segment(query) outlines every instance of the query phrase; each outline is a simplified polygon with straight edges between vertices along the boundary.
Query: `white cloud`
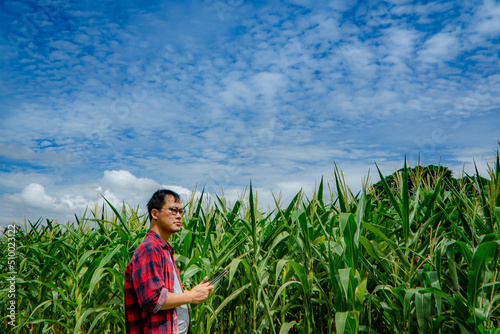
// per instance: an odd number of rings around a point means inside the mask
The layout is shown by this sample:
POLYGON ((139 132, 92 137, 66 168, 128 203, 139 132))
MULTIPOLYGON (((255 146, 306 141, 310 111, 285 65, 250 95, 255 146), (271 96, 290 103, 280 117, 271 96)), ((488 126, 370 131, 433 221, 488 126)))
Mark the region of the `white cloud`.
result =
POLYGON ((150 179, 144 178, 138 178, 133 175, 128 171, 124 170, 114 171, 105 171, 104 176, 102 180, 102 184, 106 187, 117 190, 127 190, 133 192, 142 192, 153 191, 158 188, 159 184, 155 181, 150 179))
POLYGON ((403 58, 398 61, 407 62, 407 59, 412 56, 416 49, 416 45, 419 40, 421 33, 414 30, 410 30, 402 28, 396 27, 390 27, 384 31, 387 37, 387 40, 384 46, 387 47, 387 52, 394 57, 403 58))
POLYGON ((217 12, 209 2, 191 8, 180 2, 173 7, 164 3, 161 12, 154 12, 149 8, 128 8, 127 19, 119 24, 103 12, 84 12, 71 6, 63 9, 79 23, 72 33, 43 31, 23 49, 5 48, 12 59, 10 65, 0 69, 1 86, 9 97, 1 98, 5 111, 1 117, 0 153, 9 163, 0 174, 0 186, 8 203, 1 204, 12 216, 71 214, 96 200, 98 191, 118 206, 122 202, 144 204, 154 189, 168 185, 186 195, 196 183, 218 192, 221 184, 233 198, 252 179, 264 198, 283 185, 292 197, 299 183, 306 188, 322 175, 330 174, 332 158, 337 161, 353 183, 359 183, 374 159, 390 167, 406 153, 418 151, 423 141, 432 139, 432 130, 441 129, 447 139, 433 142, 432 150, 425 153, 430 161, 436 161, 442 153, 460 162, 475 154, 450 154, 458 147, 481 147, 498 132, 499 80, 494 74, 499 67, 498 46, 492 44, 498 24, 498 4, 490 0, 475 8, 466 3, 438 3, 416 4, 396 0, 391 3, 360 3, 347 12, 352 3, 345 1, 302 3, 307 9, 279 2, 257 7, 250 2, 224 8, 224 13, 217 12), (31 202, 36 191, 52 211, 44 211, 31 202), (468 112, 468 117, 462 116, 446 119, 449 110, 468 112), (23 201, 29 203, 32 211, 18 211, 23 201))
POLYGON ((477 20, 475 26, 475 30, 480 33, 488 36, 497 37, 500 30, 500 5, 497 1, 487 0, 477 9, 477 20))
POLYGON ((467 165, 469 168, 466 170, 469 172, 473 171, 470 168, 475 162, 483 168, 486 168, 486 162, 491 162, 495 161, 496 157, 496 152, 492 148, 478 147, 467 147, 469 148, 454 149, 449 152, 453 155, 453 160, 457 162, 460 165, 467 165))
POLYGON ((427 40, 424 45, 422 50, 418 52, 420 60, 427 63, 434 63, 452 59, 456 56, 459 51, 460 44, 458 38, 452 33, 438 33, 427 40))
POLYGON ((146 205, 153 192, 161 188, 167 188, 179 193, 186 202, 192 191, 182 186, 172 185, 162 185, 151 179, 137 177, 125 170, 104 171, 104 176, 95 182, 84 184, 75 184, 63 187, 55 184, 50 179, 46 179, 46 185, 31 183, 26 186, 18 193, 4 195, 0 208, 2 212, 2 224, 15 220, 21 220, 23 216, 32 221, 37 220, 40 216, 50 219, 57 219, 61 222, 74 221, 74 214, 81 216, 87 208, 93 209, 97 202, 100 208, 104 202, 102 196, 108 200, 115 208, 120 208, 123 202, 134 207, 139 206, 141 214, 145 212, 146 205))
POLYGON ((1 143, 0 141, 0 156, 6 157, 7 158, 19 160, 30 159, 34 158, 37 154, 31 149, 20 145, 14 144, 9 144, 1 143))
POLYGON ((255 99, 255 92, 246 84, 242 82, 238 81, 227 81, 227 87, 225 91, 221 93, 221 96, 227 106, 244 106, 252 103, 255 99))
POLYGON ((23 190, 21 194, 21 198, 26 205, 38 208, 48 208, 53 207, 56 203, 56 199, 46 194, 43 186, 36 183, 32 183, 23 190))
POLYGON ((284 75, 279 73, 262 72, 255 75, 252 79, 254 85, 254 89, 258 92, 263 95, 270 101, 274 98, 278 91, 284 87, 286 87, 288 79, 284 75))

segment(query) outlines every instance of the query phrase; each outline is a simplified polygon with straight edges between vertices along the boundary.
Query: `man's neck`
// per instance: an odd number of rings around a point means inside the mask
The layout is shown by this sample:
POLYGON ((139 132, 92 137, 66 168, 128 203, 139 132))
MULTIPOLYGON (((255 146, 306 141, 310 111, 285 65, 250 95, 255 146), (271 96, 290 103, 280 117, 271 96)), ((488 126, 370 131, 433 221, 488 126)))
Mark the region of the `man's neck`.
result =
POLYGON ((172 235, 160 229, 157 224, 152 223, 150 226, 150 230, 151 230, 157 233, 161 238, 162 239, 167 243, 170 237, 172 235))

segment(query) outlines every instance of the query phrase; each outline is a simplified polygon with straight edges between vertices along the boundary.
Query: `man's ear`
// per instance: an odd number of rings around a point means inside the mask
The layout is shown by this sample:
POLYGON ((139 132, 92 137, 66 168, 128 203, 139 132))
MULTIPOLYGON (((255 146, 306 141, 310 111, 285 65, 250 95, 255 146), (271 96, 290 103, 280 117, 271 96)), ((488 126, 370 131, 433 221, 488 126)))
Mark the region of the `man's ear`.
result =
POLYGON ((157 215, 158 215, 159 210, 155 208, 154 207, 151 211, 151 215, 153 219, 158 219, 157 215))

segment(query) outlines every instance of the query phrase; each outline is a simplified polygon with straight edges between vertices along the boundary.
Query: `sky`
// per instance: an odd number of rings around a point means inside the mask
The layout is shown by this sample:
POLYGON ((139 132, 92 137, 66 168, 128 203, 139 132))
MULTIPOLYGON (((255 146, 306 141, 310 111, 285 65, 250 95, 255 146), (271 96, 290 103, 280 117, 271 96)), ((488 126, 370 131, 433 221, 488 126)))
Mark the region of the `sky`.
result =
POLYGON ((221 0, 190 1, 0 0, 0 226, 25 220, 55 219, 64 224, 105 198, 117 205, 125 203, 143 210, 153 191, 165 187, 180 192, 186 200, 194 189, 225 196, 232 203, 247 191, 251 181, 262 208, 273 206, 273 196, 281 195, 284 204, 300 190, 310 195, 322 178, 331 185, 335 163, 343 173, 347 184, 356 192, 364 181, 379 181, 376 163, 385 176, 402 167, 406 156, 410 165, 440 164, 453 170, 456 177, 473 172, 474 161, 484 177, 497 152, 500 129, 500 3, 496 1, 305 1, 301 0, 275 1, 221 0))

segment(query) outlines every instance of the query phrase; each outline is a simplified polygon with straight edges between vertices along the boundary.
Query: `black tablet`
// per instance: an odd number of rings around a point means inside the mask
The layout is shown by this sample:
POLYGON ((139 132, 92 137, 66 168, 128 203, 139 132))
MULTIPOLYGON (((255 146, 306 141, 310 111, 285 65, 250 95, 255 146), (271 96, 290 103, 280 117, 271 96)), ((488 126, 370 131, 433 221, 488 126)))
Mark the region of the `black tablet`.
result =
POLYGON ((226 269, 221 268, 212 276, 208 279, 208 282, 213 285, 214 284, 219 280, 225 276, 229 271, 225 270, 226 269))

